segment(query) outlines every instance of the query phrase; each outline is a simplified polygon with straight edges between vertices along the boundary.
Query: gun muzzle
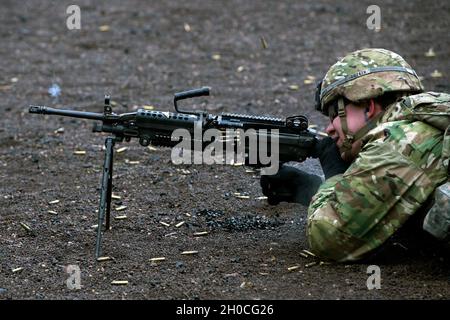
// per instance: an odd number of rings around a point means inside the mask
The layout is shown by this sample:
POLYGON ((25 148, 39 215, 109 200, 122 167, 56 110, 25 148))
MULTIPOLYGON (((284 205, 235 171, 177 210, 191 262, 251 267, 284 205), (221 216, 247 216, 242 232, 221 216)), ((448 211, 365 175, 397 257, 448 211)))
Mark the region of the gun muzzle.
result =
POLYGON ((30 105, 29 109, 29 113, 41 114, 45 114, 47 113, 46 110, 47 108, 44 106, 38 106, 30 105))
POLYGON ((56 109, 44 106, 37 106, 31 105, 29 109, 29 113, 40 114, 65 116, 77 118, 97 120, 103 121, 104 120, 104 116, 102 113, 98 113, 78 111, 72 110, 56 109))

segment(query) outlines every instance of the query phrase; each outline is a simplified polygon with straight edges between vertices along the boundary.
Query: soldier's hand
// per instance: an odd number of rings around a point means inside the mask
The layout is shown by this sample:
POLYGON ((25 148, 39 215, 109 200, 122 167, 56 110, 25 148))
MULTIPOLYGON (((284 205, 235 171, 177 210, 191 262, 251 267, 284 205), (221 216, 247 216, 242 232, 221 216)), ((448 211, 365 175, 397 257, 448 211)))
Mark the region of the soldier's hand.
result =
POLYGON ((282 165, 276 175, 262 175, 260 181, 263 194, 268 197, 268 203, 272 205, 276 205, 279 203, 284 201, 289 202, 296 202, 304 205, 308 205, 322 182, 322 180, 319 176, 307 173, 292 166, 282 165))
POLYGON ((319 158, 324 174, 326 179, 338 174, 343 173, 347 170, 351 163, 344 161, 341 156, 338 146, 336 144, 335 140, 330 137, 326 137, 316 143, 314 153, 314 157, 319 158))

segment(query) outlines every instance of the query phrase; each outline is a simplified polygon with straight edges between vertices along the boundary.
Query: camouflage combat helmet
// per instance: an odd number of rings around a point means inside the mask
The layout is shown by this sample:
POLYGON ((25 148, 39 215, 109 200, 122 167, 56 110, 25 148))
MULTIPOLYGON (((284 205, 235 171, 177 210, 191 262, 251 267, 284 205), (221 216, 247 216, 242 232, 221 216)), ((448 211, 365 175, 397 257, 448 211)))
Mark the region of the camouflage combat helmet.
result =
POLYGON ((423 87, 416 73, 406 61, 399 55, 391 51, 383 49, 362 49, 349 54, 333 65, 328 71, 322 81, 318 83, 316 94, 316 109, 328 117, 329 113, 329 106, 334 105, 337 101, 336 110, 341 120, 342 129, 345 136, 341 150, 343 152, 349 152, 354 141, 358 140, 374 127, 382 114, 378 114, 378 116, 367 122, 366 126, 354 133, 348 131, 344 99, 357 103, 363 101, 379 97, 387 93, 395 92, 418 93, 423 91, 423 87))
POLYGON ((333 65, 328 71, 319 86, 318 95, 319 100, 316 106, 318 110, 327 115, 328 111, 324 106, 339 97, 344 97, 351 101, 356 102, 378 97, 389 92, 422 92, 423 88, 418 76, 408 63, 399 55, 391 51, 383 49, 362 49, 349 54, 333 65))

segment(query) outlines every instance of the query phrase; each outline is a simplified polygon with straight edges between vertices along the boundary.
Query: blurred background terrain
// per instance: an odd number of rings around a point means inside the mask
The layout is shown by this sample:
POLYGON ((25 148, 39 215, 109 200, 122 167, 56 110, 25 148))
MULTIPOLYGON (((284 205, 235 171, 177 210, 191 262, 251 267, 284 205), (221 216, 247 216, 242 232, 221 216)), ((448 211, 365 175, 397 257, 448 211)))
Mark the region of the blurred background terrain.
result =
MULTIPOLYGON (((215 113, 230 112, 284 117, 303 113, 323 131, 327 119, 313 110, 315 83, 337 59, 352 51, 367 47, 382 47, 399 53, 416 69, 428 91, 449 91, 450 53, 450 1, 380 1, 381 31, 371 30, 366 26, 368 1, 173 1, 21 1, 5 0, 0 5, 0 299, 380 299, 448 299, 450 295, 449 256, 439 249, 424 243, 394 242, 385 256, 373 262, 381 267, 382 285, 381 290, 367 290, 367 264, 326 264, 302 251, 308 247, 305 235, 306 208, 295 204, 268 205, 262 197, 258 174, 243 167, 172 165, 169 149, 143 148, 135 141, 115 146, 128 148, 115 155, 114 194, 112 230, 104 235, 103 253, 115 259, 99 263, 94 261, 95 224, 105 136, 91 133, 92 123, 88 121, 28 114, 28 104, 102 112, 104 94, 111 94, 115 113, 131 112, 144 106, 158 110, 173 110, 172 101, 174 92, 206 85, 212 87, 212 96, 184 102, 184 106, 215 113), (68 30, 66 8, 73 3, 81 8, 81 30, 68 30), (81 271, 81 290, 69 290, 66 285, 68 265, 78 265, 81 271), (185 250, 197 250, 197 255, 180 255, 185 250), (194 232, 209 231, 205 237, 194 237, 194 232), (128 285, 114 286, 112 281, 128 281, 128 285), (164 262, 150 262, 154 257, 165 257, 164 262), (125 214, 127 219, 114 219, 125 214)), ((322 174, 317 161, 310 160, 300 165, 307 170, 322 174)))

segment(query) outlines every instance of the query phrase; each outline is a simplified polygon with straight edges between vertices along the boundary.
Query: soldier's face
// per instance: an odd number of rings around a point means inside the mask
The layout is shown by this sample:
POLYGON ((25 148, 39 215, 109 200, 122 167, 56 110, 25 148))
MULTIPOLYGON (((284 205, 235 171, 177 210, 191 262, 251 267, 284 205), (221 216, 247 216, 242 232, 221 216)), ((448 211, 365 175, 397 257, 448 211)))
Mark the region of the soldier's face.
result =
MULTIPOLYGON (((350 102, 345 106, 347 121, 347 125, 350 132, 354 133, 366 125, 366 111, 365 109, 350 102)), ((334 138, 338 138, 338 146, 342 145, 344 138, 344 134, 342 130, 341 123, 341 118, 334 112, 330 112, 330 123, 326 129, 328 135, 334 138)))
MULTIPOLYGON (((347 125, 350 132, 354 134, 367 125, 367 122, 384 110, 382 106, 372 99, 362 106, 354 104, 348 100, 345 102, 345 106, 347 121, 347 125)), ((345 138, 342 128, 341 119, 337 114, 337 107, 332 105, 329 107, 330 123, 326 129, 327 134, 331 137, 335 139, 338 147, 341 148, 345 138)), ((352 161, 358 154, 361 148, 361 141, 355 141, 352 146, 351 152, 348 154, 341 153, 342 158, 347 161, 352 161)))

